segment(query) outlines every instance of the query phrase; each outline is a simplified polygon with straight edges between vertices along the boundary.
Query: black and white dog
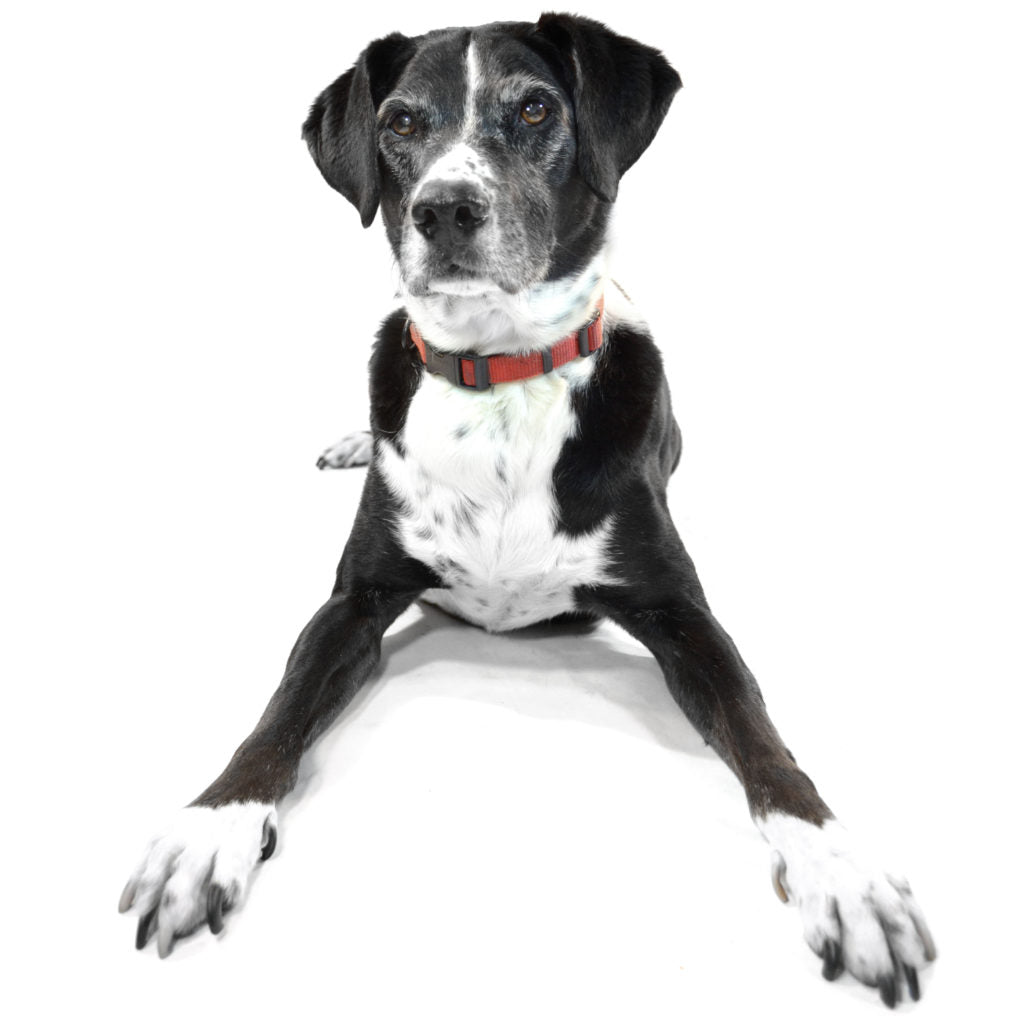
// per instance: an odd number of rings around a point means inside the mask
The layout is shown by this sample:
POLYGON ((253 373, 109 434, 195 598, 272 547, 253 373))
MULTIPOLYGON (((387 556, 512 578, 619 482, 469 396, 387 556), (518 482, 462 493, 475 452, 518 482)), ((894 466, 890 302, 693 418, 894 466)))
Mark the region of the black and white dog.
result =
POLYGON ((301 755, 343 709, 377 666, 383 633, 411 603, 422 597, 487 630, 508 630, 545 620, 610 618, 651 649, 680 708, 743 783, 754 822, 770 845, 775 890, 800 908, 806 939, 832 980, 845 968, 895 1006, 903 993, 919 998, 918 972, 936 951, 907 883, 866 863, 774 730, 753 677, 712 613, 667 509, 666 484, 680 457, 680 440, 658 351, 629 299, 607 274, 606 233, 620 178, 651 143, 681 81, 660 53, 579 16, 545 15, 537 24, 513 23, 378 39, 315 101, 302 133, 325 180, 356 206, 366 227, 380 210, 404 282, 403 307, 383 322, 374 348, 370 380, 372 433, 353 436, 323 454, 322 467, 370 463, 361 502, 330 598, 301 633, 268 709, 221 775, 151 843, 123 893, 120 909, 138 913, 137 946, 156 936, 160 956, 206 921, 215 934, 246 892, 253 869, 276 846, 277 803, 294 787, 301 755))

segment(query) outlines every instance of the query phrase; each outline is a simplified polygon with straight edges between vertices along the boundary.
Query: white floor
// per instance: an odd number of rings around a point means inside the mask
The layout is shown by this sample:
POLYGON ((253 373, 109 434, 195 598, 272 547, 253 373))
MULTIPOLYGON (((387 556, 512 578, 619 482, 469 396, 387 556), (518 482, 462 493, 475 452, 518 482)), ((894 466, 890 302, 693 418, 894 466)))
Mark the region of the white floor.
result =
MULTIPOLYGON (((442 10, 347 11, 342 4, 23 6, 6 36, 7 137, 20 149, 4 166, 3 565, 3 992, 16 1020, 52 1022, 95 1012, 112 1021, 584 1022, 884 1021, 878 996, 845 979, 829 986, 770 884, 767 851, 748 819, 740 788, 680 716, 648 654, 615 630, 492 637, 417 606, 388 635, 384 670, 307 759, 298 793, 283 810, 279 848, 223 934, 184 940, 167 962, 133 949, 134 923, 114 912, 123 882, 150 833, 213 778, 263 710, 297 632, 329 591, 363 475, 315 471, 319 448, 366 422, 365 367, 370 337, 389 300, 388 258, 379 225, 362 233, 354 212, 320 180, 297 135, 308 102, 375 34, 539 12, 454 0, 442 10)), ((1015 1020, 1021 892, 1019 819, 1021 339, 1021 69, 1011 5, 858 4, 855 13, 819 3, 622 5, 592 0, 587 12, 666 50, 686 81, 659 139, 621 185, 622 281, 648 313, 664 352, 686 445, 671 504, 715 610, 757 675, 778 728, 836 813, 911 879, 941 949, 919 1005, 899 1009, 922 1022, 1015 1020)))
MULTIPOLYGON (((749 822, 739 786, 683 719, 668 696, 652 658, 613 628, 489 637, 426 606, 411 610, 386 638, 384 670, 307 758, 298 792, 284 807, 278 852, 259 869, 249 901, 217 939, 206 932, 180 944, 167 962, 133 950, 134 923, 113 911, 120 889, 148 834, 211 779, 258 715, 298 623, 298 603, 278 568, 270 589, 250 567, 239 589, 225 564, 250 531, 243 526, 200 552, 181 552, 160 567, 161 585, 94 606, 82 581, 69 601, 67 630, 49 644, 38 630, 25 681, 37 689, 27 702, 47 724, 12 737, 20 756, 8 818, 9 906, 18 924, 6 937, 13 982, 37 1008, 27 1019, 48 1020, 81 1005, 102 1006, 113 1020, 234 1017, 269 1022, 285 1016, 381 1021, 732 1020, 744 1012, 796 1020, 860 1021, 885 1013, 874 994, 845 979, 828 986, 802 940, 796 913, 778 903, 770 887, 767 850, 749 822), (203 558, 212 560, 206 579, 191 578, 203 558)), ((981 1006, 999 1021, 1011 963, 1018 844, 1007 812, 1003 723, 975 710, 976 687, 999 673, 989 651, 974 649, 977 626, 930 618, 944 601, 917 591, 895 644, 891 623, 874 638, 854 606, 872 601, 870 580, 808 600, 791 581, 778 584, 779 601, 763 601, 737 584, 731 604, 745 607, 739 641, 761 673, 770 708, 785 737, 846 823, 890 855, 885 866, 909 875, 942 951, 914 1011, 920 1020, 952 1021, 981 1006), (977 677, 963 674, 967 658, 977 658, 977 677)), ((362 473, 322 475, 304 469, 322 504, 352 508, 362 473)), ((309 535, 294 542, 301 562, 312 564, 309 535)), ((799 578, 815 573, 803 556, 789 570, 799 578)), ((294 589, 318 573, 299 569, 294 589)))

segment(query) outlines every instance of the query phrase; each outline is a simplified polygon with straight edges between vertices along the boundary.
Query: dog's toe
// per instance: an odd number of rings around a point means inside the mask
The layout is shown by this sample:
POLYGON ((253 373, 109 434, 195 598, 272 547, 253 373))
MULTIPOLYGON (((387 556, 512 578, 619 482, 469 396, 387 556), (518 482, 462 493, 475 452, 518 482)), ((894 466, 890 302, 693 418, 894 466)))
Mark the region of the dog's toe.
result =
POLYGON ((134 910, 140 918, 136 933, 136 948, 143 949, 156 934, 158 955, 163 959, 173 951, 176 940, 208 922, 214 935, 223 930, 225 913, 243 901, 254 867, 272 854, 276 841, 276 811, 272 805, 257 803, 234 803, 215 808, 191 807, 180 810, 167 829, 154 838, 121 895, 119 911, 134 910))
POLYGON ((325 450, 318 459, 317 464, 319 469, 332 468, 348 468, 368 465, 372 455, 373 446, 371 433, 367 431, 360 431, 347 436, 325 450))

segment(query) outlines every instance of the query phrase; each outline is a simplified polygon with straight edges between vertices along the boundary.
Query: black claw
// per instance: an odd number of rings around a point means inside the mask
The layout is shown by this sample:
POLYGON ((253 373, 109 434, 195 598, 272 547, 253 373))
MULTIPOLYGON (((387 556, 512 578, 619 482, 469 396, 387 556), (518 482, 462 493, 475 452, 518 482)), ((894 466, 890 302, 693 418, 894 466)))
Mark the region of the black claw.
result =
POLYGON ((146 945, 151 937, 158 908, 154 907, 151 911, 141 917, 138 925, 135 944, 137 950, 142 950, 146 945))
POLYGON ((842 973, 843 967, 841 945, 832 939, 826 939, 823 954, 823 968, 822 973, 824 978, 829 981, 833 981, 842 973))
POLYGON ((915 968, 908 965, 904 965, 904 971, 907 982, 909 994, 914 1002, 920 1000, 920 990, 917 972, 915 968))
POLYGON ((264 841, 261 853, 261 860, 265 861, 270 858, 276 849, 277 839, 277 829, 272 825, 266 824, 264 831, 264 841))
POLYGON ((326 467, 327 463, 325 457, 320 457, 317 462, 317 468, 322 470, 326 467))
POLYGON ((879 985, 878 985, 881 997, 884 1004, 891 1009, 895 1008, 897 1001, 897 989, 895 975, 889 975, 879 980, 879 985))
POLYGON ((207 906, 207 913, 210 930, 214 935, 219 934, 223 929, 223 916, 227 903, 225 892, 221 886, 215 883, 211 883, 208 893, 207 906))

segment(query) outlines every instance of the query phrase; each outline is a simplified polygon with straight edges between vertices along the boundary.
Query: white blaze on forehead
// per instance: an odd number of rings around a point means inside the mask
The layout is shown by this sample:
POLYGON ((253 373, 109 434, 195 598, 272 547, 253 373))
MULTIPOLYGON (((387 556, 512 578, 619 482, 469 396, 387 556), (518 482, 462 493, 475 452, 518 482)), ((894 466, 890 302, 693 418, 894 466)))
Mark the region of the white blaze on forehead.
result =
POLYGON ((474 43, 471 38, 466 53, 466 94, 465 117, 463 128, 463 139, 467 139, 474 130, 477 116, 477 98, 480 86, 480 70, 474 43))
POLYGON ((463 123, 459 140, 426 169, 416 187, 414 200, 426 184, 444 181, 475 183, 484 193, 490 193, 484 182, 494 179, 493 173, 481 154, 469 143, 477 128, 478 98, 481 86, 480 68, 475 46, 471 39, 465 55, 466 71, 466 91, 463 123))

